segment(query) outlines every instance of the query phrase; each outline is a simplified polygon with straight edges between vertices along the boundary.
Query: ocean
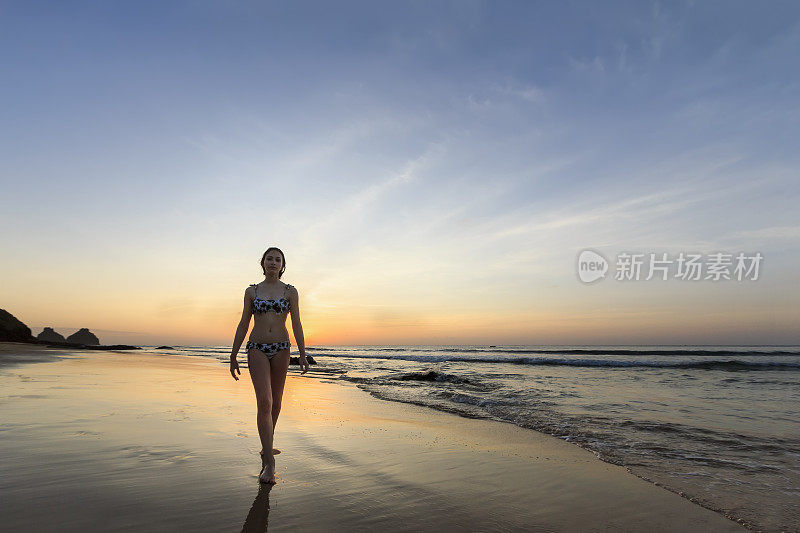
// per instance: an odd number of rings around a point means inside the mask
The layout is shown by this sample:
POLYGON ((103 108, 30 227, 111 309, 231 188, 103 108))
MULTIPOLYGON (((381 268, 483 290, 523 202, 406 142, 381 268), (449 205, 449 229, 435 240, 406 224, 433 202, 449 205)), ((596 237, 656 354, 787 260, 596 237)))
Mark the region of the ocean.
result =
MULTIPOLYGON (((593 452, 601 460, 626 467, 631 473, 735 519, 752 528, 769 531, 800 531, 800 346, 314 346, 306 350, 317 362, 310 373, 348 382, 384 400, 412 403, 473 418, 504 421, 561 438, 593 452)), ((167 352, 148 346, 146 351, 213 357, 227 364, 230 347, 186 347, 167 352)), ((244 352, 239 358, 242 367, 247 366, 244 352)))

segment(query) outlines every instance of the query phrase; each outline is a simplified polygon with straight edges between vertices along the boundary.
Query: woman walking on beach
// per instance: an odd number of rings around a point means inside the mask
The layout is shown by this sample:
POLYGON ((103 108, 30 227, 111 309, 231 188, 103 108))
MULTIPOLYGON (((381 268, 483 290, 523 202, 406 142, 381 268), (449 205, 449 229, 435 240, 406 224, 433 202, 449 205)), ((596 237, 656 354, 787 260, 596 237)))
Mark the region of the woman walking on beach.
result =
POLYGON ((235 335, 230 361, 230 373, 238 381, 237 373, 241 374, 236 356, 249 328, 251 316, 255 316, 255 323, 249 340, 246 345, 248 365, 256 396, 257 406, 257 424, 262 447, 263 466, 259 477, 261 482, 275 484, 275 461, 273 451, 274 430, 281 407, 281 401, 290 359, 290 342, 285 317, 290 313, 293 332, 298 346, 300 366, 303 374, 310 368, 306 359, 303 332, 299 314, 299 303, 298 292, 293 286, 279 281, 286 267, 284 253, 279 248, 269 247, 262 256, 261 265, 265 278, 261 283, 250 285, 245 291, 243 313, 235 335))

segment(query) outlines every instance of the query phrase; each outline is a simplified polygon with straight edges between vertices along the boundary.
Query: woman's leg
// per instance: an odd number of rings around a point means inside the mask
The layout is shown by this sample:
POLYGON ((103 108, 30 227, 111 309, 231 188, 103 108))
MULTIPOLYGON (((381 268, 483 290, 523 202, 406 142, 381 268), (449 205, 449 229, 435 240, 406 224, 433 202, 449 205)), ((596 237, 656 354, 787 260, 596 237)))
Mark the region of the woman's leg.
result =
POLYGON ((289 363, 289 349, 278 351, 270 361, 270 370, 272 402, 271 419, 273 426, 272 437, 269 447, 265 444, 262 453, 263 464, 268 463, 274 474, 275 468, 274 450, 271 445, 274 441, 274 431, 280 409, 281 401, 289 363), (264 450, 269 450, 269 453, 264 453, 264 450))
MULTIPOLYGON (((255 392, 257 405, 257 425, 262 446, 264 450, 272 450, 273 434, 272 407, 271 374, 270 362, 265 354, 258 349, 252 348, 248 351, 248 365, 255 392)), ((274 468, 274 460, 270 464, 274 468)))
POLYGON ((288 370, 290 358, 290 349, 280 350, 272 359, 270 373, 271 381, 272 403, 272 410, 273 436, 276 423, 281 410, 282 397, 288 370))

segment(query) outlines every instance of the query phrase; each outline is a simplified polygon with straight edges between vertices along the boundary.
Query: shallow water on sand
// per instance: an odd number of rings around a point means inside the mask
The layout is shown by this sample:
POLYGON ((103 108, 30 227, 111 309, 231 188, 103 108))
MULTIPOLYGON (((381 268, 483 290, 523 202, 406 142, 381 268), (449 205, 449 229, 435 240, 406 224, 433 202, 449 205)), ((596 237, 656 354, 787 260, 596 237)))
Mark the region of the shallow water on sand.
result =
POLYGON ((255 426, 253 389, 248 380, 233 381, 226 367, 209 358, 95 352, 72 355, 56 362, 8 367, 0 370, 0 487, 3 497, 0 519, 4 531, 267 531, 392 530, 517 531, 535 528, 551 531, 576 530, 723 531, 739 529, 734 523, 654 487, 553 438, 503 423, 463 418, 409 405, 380 401, 325 372, 288 379, 276 444, 283 452, 276 457, 278 484, 269 489, 258 481, 260 444, 255 426))
MULTIPOLYGON (((626 466, 633 473, 752 526, 771 531, 800 531, 800 358, 800 347, 652 346, 648 347, 528 346, 394 346, 318 347, 306 350, 321 364, 315 369, 339 372, 340 377, 381 398, 422 405, 475 418, 492 418, 555 435, 590 450, 605 461, 626 466)), ((187 348, 187 352, 226 360, 225 347, 187 348)))

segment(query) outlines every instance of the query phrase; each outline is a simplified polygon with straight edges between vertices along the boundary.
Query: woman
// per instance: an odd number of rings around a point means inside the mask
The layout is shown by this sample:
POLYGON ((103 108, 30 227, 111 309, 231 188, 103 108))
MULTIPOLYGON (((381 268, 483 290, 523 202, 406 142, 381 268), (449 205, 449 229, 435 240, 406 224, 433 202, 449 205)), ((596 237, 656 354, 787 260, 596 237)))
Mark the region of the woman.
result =
POLYGON ((310 368, 306 359, 303 332, 299 314, 298 292, 293 286, 279 281, 285 270, 285 256, 279 248, 269 247, 262 256, 261 265, 265 278, 261 283, 250 285, 245 292, 243 313, 235 335, 230 361, 230 371, 234 379, 238 381, 237 373, 241 374, 236 356, 249 328, 251 315, 255 315, 255 324, 249 340, 246 345, 248 365, 257 400, 257 424, 262 446, 263 467, 259 477, 261 482, 275 484, 275 461, 273 453, 273 440, 274 430, 281 407, 281 401, 290 358, 290 342, 286 323, 287 310, 291 315, 292 328, 298 346, 301 375, 310 368))

